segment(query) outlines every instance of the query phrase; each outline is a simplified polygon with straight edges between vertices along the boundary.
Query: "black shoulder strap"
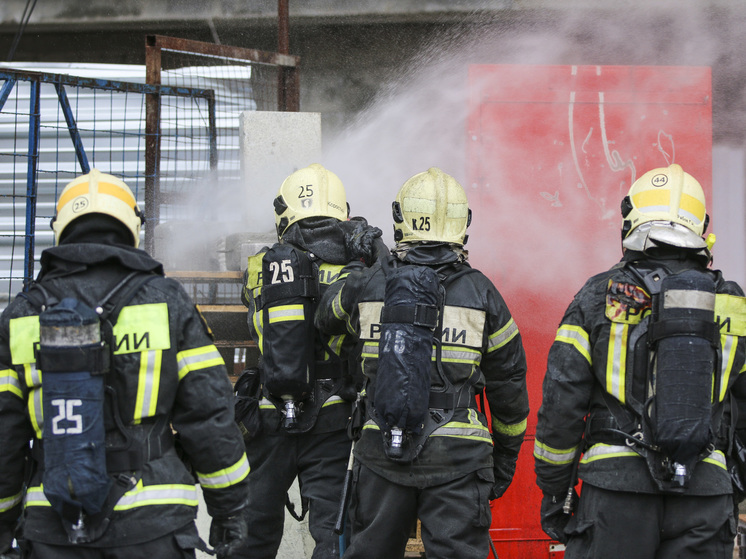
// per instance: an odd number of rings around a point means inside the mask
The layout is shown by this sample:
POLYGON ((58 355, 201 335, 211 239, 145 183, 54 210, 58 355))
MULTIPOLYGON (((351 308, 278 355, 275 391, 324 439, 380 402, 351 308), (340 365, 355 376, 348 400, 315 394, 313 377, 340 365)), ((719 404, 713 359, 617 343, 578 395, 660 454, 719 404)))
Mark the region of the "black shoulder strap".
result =
POLYGON ((106 294, 98 304, 96 309, 100 316, 102 321, 106 321, 111 316, 114 322, 124 306, 129 302, 144 284, 158 276, 153 273, 146 273, 138 271, 131 272, 120 281, 106 294))

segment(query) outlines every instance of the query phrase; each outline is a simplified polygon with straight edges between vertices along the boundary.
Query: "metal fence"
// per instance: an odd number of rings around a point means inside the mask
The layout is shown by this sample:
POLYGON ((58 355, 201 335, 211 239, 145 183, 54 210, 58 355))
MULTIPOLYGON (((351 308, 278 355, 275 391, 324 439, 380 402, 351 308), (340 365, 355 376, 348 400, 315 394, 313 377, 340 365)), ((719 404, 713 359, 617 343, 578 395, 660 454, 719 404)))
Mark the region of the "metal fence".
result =
POLYGON ((14 68, 0 68, 0 281, 7 281, 7 289, 0 289, 0 306, 4 306, 10 298, 33 278, 39 254, 54 241, 49 226, 58 193, 71 178, 92 167, 120 177, 131 187, 146 215, 143 246, 153 253, 156 225, 170 220, 189 219, 195 197, 208 196, 204 185, 218 181, 240 181, 240 167, 238 115, 245 110, 298 110, 297 57, 157 36, 146 39, 146 66, 108 65, 57 65, 60 72, 32 71, 38 64, 14 64, 14 68))
MULTIPOLYGON (((178 88, 48 73, 0 69, 0 225, 0 278, 9 282, 0 300, 4 303, 32 279, 40 251, 52 244, 52 234, 49 225, 59 191, 75 176, 93 167, 120 177, 130 186, 140 202, 144 201, 146 136, 145 127, 145 97, 150 93, 174 100, 172 105, 164 105, 162 133, 178 141, 180 150, 197 151, 210 144, 216 133, 209 114, 214 114, 214 91, 191 88, 178 88)), ((191 174, 210 171, 210 154, 203 158, 193 157, 188 160, 191 174)))

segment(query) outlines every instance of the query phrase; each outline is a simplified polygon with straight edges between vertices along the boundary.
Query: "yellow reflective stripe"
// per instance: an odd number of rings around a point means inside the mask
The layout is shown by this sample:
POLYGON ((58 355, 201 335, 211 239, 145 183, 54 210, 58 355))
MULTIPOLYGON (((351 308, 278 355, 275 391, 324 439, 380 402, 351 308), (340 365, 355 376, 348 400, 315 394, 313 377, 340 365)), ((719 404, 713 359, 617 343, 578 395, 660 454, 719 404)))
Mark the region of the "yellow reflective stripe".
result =
POLYGON ((115 355, 141 352, 149 350, 168 350, 170 346, 170 334, 167 302, 128 306, 122 309, 113 328, 113 351, 115 355))
POLYGON ((339 395, 334 395, 330 397, 322 404, 322 408, 325 407, 338 404, 342 404, 346 403, 346 400, 342 399, 339 395))
POLYGON ((588 334, 579 326, 565 324, 560 326, 555 337, 555 341, 570 344, 587 360, 589 364, 592 364, 590 343, 588 334))
POLYGON ((260 409, 277 409, 275 405, 268 399, 263 397, 259 402, 259 405, 260 409))
POLYGON ((495 432, 509 436, 516 436, 525 432, 527 427, 527 418, 516 424, 505 424, 499 421, 493 415, 492 420, 492 426, 493 432, 495 432))
POLYGON ((622 323, 611 323, 610 330, 610 335, 607 355, 606 376, 606 391, 613 396, 618 399, 621 403, 625 403, 625 394, 626 390, 625 385, 627 348, 627 344, 629 329, 629 325, 622 323))
POLYGON ((8 511, 22 502, 23 495, 21 491, 13 496, 4 498, 0 498, 0 513, 8 511))
POLYGON ((302 304, 294 304, 292 305, 281 305, 269 308, 267 311, 268 315, 269 324, 273 324, 278 322, 293 321, 301 321, 305 320, 304 309, 302 304))
POLYGON ((23 396, 20 382, 17 371, 11 369, 6 369, 4 370, 0 370, 0 392, 10 392, 23 400, 23 396))
POLYGON ((538 459, 553 465, 558 465, 569 464, 574 460, 578 447, 576 446, 566 449, 557 449, 549 446, 541 442, 537 439, 534 445, 534 457, 538 459))
POLYGON ((158 350, 156 351, 145 351, 140 354, 140 366, 134 415, 134 421, 137 425, 142 419, 154 416, 156 412, 160 382, 162 361, 162 351, 158 350))
POLYGON ((193 485, 175 484, 167 484, 147 486, 142 486, 142 479, 137 486, 123 495, 114 507, 115 511, 129 510, 135 508, 154 505, 183 505, 193 507, 197 507, 199 502, 196 489, 193 485))
MULTIPOLYGON (((441 354, 441 362, 463 363, 475 365, 480 365, 482 355, 480 351, 464 347, 459 347, 443 346, 441 354)), ((435 348, 433 348, 432 360, 435 361, 436 357, 435 348)))
POLYGON ((183 351, 177 354, 178 376, 179 380, 183 379, 189 372, 211 367, 216 366, 224 366, 224 362, 216 347, 212 344, 183 351))
POLYGON ((616 445, 611 445, 600 443, 594 445, 584 453, 581 463, 585 464, 602 459, 625 457, 639 457, 640 455, 628 446, 616 445))
POLYGON ((518 334, 518 328, 512 317, 505 326, 489 336, 487 353, 497 350, 505 345, 518 334))
POLYGON ((719 450, 715 450, 707 457, 701 461, 712 464, 727 471, 727 464, 726 459, 723 452, 719 450))
POLYGON ((335 297, 333 298, 331 306, 333 315, 339 320, 344 320, 346 321, 349 317, 348 313, 344 309, 341 303, 342 288, 337 293, 335 297))
POLYGON ((41 371, 38 371, 34 363, 24 364, 24 378, 29 391, 27 406, 30 421, 38 439, 42 439, 43 423, 42 386, 42 378, 41 371))
POLYGON ((721 369, 719 393, 719 401, 723 401, 725 397, 729 383, 730 376, 732 372, 737 350, 736 352, 738 338, 735 336, 725 335, 721 335, 721 348, 722 352, 721 359, 721 369))
POLYGON ((26 491, 24 507, 33 506, 42 506, 51 507, 51 504, 46 497, 43 492, 42 486, 35 486, 30 488, 26 491))
POLYGON ((335 355, 339 356, 341 353, 343 345, 346 335, 342 333, 342 335, 331 336, 328 342, 328 346, 331 348, 335 355))
POLYGON ((27 316, 11 319, 9 322, 9 345, 11 353, 11 363, 14 365, 21 365, 35 362, 34 350, 34 346, 40 339, 39 316, 27 316))
POLYGON ((479 421, 477 413, 475 409, 468 409, 468 423, 456 421, 452 421, 436 429, 430 436, 434 436, 458 438, 492 443, 491 435, 487 427, 479 421))
POLYGON ((203 488, 214 489, 218 489, 228 487, 236 484, 242 481, 249 474, 250 468, 245 452, 238 461, 230 467, 209 473, 204 473, 196 472, 200 484, 203 488))
POLYGON ((361 353, 361 357, 378 358, 379 352, 379 343, 376 341, 369 341, 364 343, 361 353))

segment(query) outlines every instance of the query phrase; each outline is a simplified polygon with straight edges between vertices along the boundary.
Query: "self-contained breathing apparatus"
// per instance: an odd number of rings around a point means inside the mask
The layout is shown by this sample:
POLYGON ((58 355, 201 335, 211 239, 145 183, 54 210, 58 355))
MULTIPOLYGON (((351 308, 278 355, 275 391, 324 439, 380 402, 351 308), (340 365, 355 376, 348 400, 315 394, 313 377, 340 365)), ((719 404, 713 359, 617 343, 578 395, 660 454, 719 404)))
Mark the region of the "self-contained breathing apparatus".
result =
POLYGON ((471 383, 467 382, 457 389, 442 367, 441 352, 441 337, 446 285, 458 277, 474 270, 467 268, 442 280, 435 270, 427 266, 409 265, 396 266, 393 257, 381 260, 386 282, 383 307, 381 311, 381 334, 375 388, 372 398, 372 416, 381 429, 385 452, 388 458, 396 462, 409 463, 415 459, 430 435, 439 427, 451 421, 457 407, 469 407, 474 401, 471 383), (431 387, 433 366, 440 380, 438 387, 431 387))
MULTIPOLYGON (((113 391, 106 379, 111 363, 112 326, 121 310, 143 284, 155 276, 133 272, 116 285, 94 309, 74 297, 58 297, 48 286, 35 283, 23 296, 41 311, 39 315, 40 337, 35 349, 36 364, 42 375, 44 421, 41 439, 33 441, 32 456, 41 472, 43 491, 51 506, 60 516, 72 544, 93 542, 102 536, 109 524, 109 516, 120 497, 136 483, 134 470, 141 469, 146 460, 139 445, 134 445, 119 416, 114 395, 108 410, 105 400, 113 391), (107 413, 112 415, 116 427, 126 442, 122 447, 107 447, 107 413)), ((165 432, 172 444, 170 432, 163 421, 156 429, 157 449, 165 449, 167 441, 161 441, 165 432)))
POLYGON ((261 308, 263 328, 262 339, 262 351, 264 386, 270 397, 284 414, 283 427, 287 430, 297 429, 304 401, 313 395, 315 376, 315 333, 313 317, 319 294, 318 269, 307 253, 289 244, 278 243, 268 250, 262 258, 262 290, 256 309, 261 308))
POLYGON ((669 493, 683 493, 686 489, 696 463, 714 451, 723 412, 723 403, 717 404, 712 388, 719 385, 719 332, 714 313, 716 292, 714 279, 709 272, 691 269, 672 274, 663 267, 652 270, 640 269, 628 264, 627 269, 644 285, 652 300, 651 310, 630 335, 628 362, 634 371, 645 371, 645 401, 634 398, 628 393, 626 406, 604 391, 604 397, 617 428, 600 429, 609 434, 623 435, 625 443, 645 458, 649 471, 659 490, 669 493))

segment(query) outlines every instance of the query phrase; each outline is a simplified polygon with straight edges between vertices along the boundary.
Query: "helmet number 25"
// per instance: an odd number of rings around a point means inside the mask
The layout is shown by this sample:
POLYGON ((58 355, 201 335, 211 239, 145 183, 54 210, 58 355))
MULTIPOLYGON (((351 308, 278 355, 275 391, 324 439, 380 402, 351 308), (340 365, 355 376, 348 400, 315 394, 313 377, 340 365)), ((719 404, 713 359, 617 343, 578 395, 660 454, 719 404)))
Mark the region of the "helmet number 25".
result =
POLYGON ((412 229, 417 230, 430 231, 430 216, 421 216, 418 218, 412 218, 412 229))
POLYGON ((56 435, 67 434, 80 434, 83 432, 82 415, 74 413, 75 408, 82 405, 81 399, 56 399, 51 401, 52 405, 57 407, 58 413, 52 419, 52 433, 56 435), (65 428, 59 426, 62 421, 72 422, 72 426, 65 428))
POLYGON ((271 284, 294 282, 294 272, 289 259, 284 259, 279 263, 274 261, 269 263, 269 268, 272 274, 271 284))

